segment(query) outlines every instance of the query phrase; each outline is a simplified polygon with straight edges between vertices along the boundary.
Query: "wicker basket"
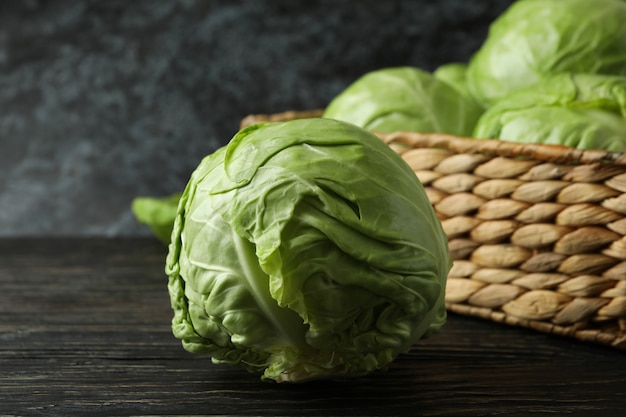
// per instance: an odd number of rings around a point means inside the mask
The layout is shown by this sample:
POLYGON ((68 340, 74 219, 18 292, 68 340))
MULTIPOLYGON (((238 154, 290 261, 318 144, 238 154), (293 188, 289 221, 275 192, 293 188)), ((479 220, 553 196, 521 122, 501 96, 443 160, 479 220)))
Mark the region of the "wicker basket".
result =
MULTIPOLYGON (((447 235, 454 264, 449 276, 446 293, 446 305, 449 311, 619 348, 626 349, 626 155, 599 151, 584 151, 562 146, 513 143, 495 140, 479 140, 440 134, 422 134, 411 131, 378 135, 407 162, 423 184, 447 235)), ((279 121, 320 116, 321 110, 289 112, 271 115, 251 115, 242 120, 242 126, 269 121, 279 121)))

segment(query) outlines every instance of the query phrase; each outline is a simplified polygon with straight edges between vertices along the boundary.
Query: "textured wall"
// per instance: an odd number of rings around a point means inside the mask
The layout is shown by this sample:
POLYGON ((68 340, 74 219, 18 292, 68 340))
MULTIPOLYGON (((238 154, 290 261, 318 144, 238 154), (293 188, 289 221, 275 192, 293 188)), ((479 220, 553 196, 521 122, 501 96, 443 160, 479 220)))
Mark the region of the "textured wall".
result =
POLYGON ((135 195, 165 195, 181 190, 201 157, 228 141, 237 130, 240 119, 247 114, 322 107, 348 84, 367 71, 388 66, 412 65, 431 70, 442 63, 467 60, 485 38, 488 26, 512 1, 414 0, 358 1, 231 0, 127 1, 4 1, 0 2, 0 236, 29 235, 117 235, 148 234, 146 227, 136 224, 128 208, 135 195))

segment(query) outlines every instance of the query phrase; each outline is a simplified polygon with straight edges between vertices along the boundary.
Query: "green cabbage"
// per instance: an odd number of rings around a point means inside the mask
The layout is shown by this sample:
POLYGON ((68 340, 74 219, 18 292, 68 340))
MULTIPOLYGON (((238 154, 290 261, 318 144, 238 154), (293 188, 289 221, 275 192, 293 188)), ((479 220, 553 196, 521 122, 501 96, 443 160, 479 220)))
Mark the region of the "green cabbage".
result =
POLYGON ((416 176, 401 158, 374 135, 353 125, 329 119, 317 118, 255 125, 241 130, 225 147, 206 157, 193 173, 181 199, 167 259, 168 286, 174 315, 171 328, 186 350, 211 356, 214 362, 241 366, 252 372, 263 372, 263 380, 303 382, 312 379, 357 376, 387 367, 397 355, 408 350, 417 340, 435 332, 445 323, 444 293, 447 274, 451 265, 445 234, 416 176))
POLYGON ((474 126, 483 109, 474 101, 426 71, 411 67, 398 67, 396 68, 387 68, 367 73, 354 82, 332 100, 324 111, 323 117, 345 121, 371 131, 385 132, 402 131, 437 132, 466 136, 472 132, 474 126))
POLYGON ((170 243, 174 220, 176 216, 178 203, 182 193, 176 193, 166 197, 150 197, 146 196, 136 197, 132 202, 131 209, 137 220, 141 223, 146 224, 157 238, 166 245, 170 243))
MULTIPOLYGON (((610 113, 596 110, 533 107, 521 110, 514 110, 501 114, 501 126, 498 134, 491 137, 513 142, 555 144, 568 146, 583 149, 598 149, 616 152, 626 152, 626 120, 610 113)), ((478 131, 477 137, 490 137, 478 131)))
POLYGON ((500 100, 485 112, 477 124, 473 136, 480 138, 494 138, 516 142, 558 144, 583 149, 599 149, 618 152, 626 152, 626 76, 607 76, 592 74, 560 74, 546 79, 529 87, 519 90, 500 100))
POLYGON ((519 0, 491 24, 487 39, 470 61, 467 74, 469 90, 486 107, 515 90, 534 84, 546 76, 566 72, 626 75, 626 0, 519 0))
POLYGON ((441 81, 442 81, 455 88, 459 92, 466 96, 472 97, 467 85, 467 64, 454 62, 453 63, 449 63, 439 66, 433 73, 434 77, 441 81))

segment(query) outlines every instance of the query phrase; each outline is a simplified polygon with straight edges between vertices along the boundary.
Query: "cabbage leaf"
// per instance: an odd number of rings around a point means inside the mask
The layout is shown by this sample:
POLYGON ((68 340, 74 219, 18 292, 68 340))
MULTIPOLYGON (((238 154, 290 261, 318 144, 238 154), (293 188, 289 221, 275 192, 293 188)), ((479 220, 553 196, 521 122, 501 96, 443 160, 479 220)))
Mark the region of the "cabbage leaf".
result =
POLYGON ((533 84, 548 76, 566 72, 617 75, 626 75, 626 1, 620 0, 518 0, 492 23, 486 40, 470 61, 467 74, 469 90, 486 108, 516 90, 533 84))
POLYGON ((444 64, 436 68, 432 75, 437 79, 444 82, 453 87, 459 92, 468 97, 472 97, 467 85, 467 64, 458 62, 454 62, 450 63, 444 64))
POLYGON ((137 221, 148 226, 157 239, 165 244, 169 244, 173 227, 174 220, 176 216, 178 203, 182 193, 175 193, 169 196, 163 197, 142 196, 134 198, 131 204, 131 209, 137 221))
POLYGON ((495 138, 515 142, 557 144, 584 149, 599 149, 617 152, 626 152, 626 76, 608 76, 593 74, 569 74, 565 73, 546 78, 541 82, 515 92, 500 100, 485 112, 477 124, 473 136, 480 138, 495 138))

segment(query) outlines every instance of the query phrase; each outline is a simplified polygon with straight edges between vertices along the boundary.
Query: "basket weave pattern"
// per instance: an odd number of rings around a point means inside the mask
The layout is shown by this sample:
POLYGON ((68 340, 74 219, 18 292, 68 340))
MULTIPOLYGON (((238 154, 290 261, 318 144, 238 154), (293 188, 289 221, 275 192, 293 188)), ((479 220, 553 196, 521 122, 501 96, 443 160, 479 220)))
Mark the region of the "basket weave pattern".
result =
MULTIPOLYGON (((494 140, 479 140, 440 134, 423 134, 412 131, 378 135, 406 161, 420 179, 449 239, 450 252, 454 262, 446 287, 446 306, 449 311, 607 345, 626 350, 626 155, 599 151, 584 151, 562 146, 512 143, 494 140)), ((303 112, 289 112, 272 115, 252 115, 242 121, 242 126, 261 122, 320 116, 321 110, 303 112)))

